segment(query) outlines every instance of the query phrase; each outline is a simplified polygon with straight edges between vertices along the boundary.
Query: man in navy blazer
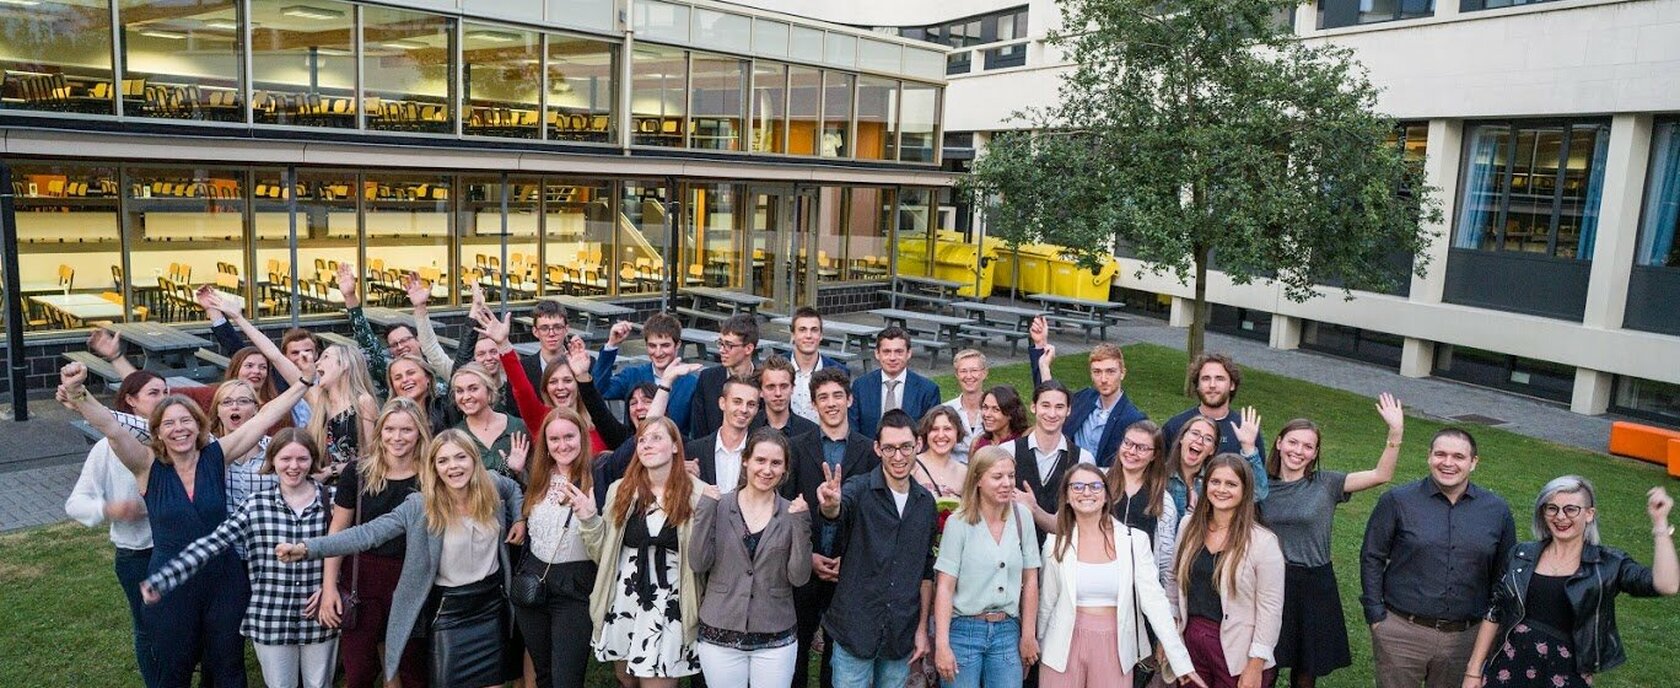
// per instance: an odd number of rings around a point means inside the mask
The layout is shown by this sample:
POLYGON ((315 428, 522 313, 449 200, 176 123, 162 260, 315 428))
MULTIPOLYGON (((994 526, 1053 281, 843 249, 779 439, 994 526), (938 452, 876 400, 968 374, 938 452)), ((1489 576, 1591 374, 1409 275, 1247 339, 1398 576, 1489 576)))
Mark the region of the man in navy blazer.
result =
POLYGON ((903 329, 890 325, 878 334, 875 343, 875 355, 878 365, 877 369, 854 380, 852 384, 853 403, 850 412, 850 422, 853 430, 865 436, 873 436, 881 416, 891 408, 901 409, 918 421, 931 409, 942 404, 938 386, 927 378, 909 370, 910 354, 910 337, 903 329), (889 387, 894 398, 890 404, 886 398, 889 387))
MULTIPOLYGON (((1122 349, 1112 343, 1101 342, 1089 354, 1089 371, 1091 386, 1080 390, 1072 396, 1070 412, 1062 430, 1069 442, 1093 454, 1097 466, 1107 468, 1114 463, 1126 428, 1138 421, 1147 419, 1147 415, 1136 407, 1124 393, 1122 384, 1126 371, 1122 349)), ((1050 364, 1054 357, 1054 347, 1047 344, 1048 328, 1045 319, 1041 316, 1034 319, 1030 329, 1029 366, 1032 372, 1034 386, 1052 378, 1050 364)))

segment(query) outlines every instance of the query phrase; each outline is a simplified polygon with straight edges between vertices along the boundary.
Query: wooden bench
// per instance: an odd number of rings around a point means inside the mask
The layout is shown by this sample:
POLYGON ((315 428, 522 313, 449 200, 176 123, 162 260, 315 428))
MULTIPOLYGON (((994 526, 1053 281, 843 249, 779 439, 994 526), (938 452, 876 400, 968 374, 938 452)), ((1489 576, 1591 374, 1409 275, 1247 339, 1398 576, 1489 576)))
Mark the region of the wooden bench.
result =
POLYGON ((207 348, 200 348, 195 351, 195 357, 204 362, 217 366, 225 370, 230 367, 231 363, 230 358, 207 348))
POLYGON ((997 338, 1007 341, 1010 346, 1010 355, 1014 356, 1021 342, 1029 336, 1027 332, 1006 328, 975 324, 964 326, 957 336, 967 341, 972 341, 981 346, 990 343, 992 339, 997 338))
POLYGON ((1052 311, 1045 314, 1046 322, 1059 329, 1070 327, 1079 328, 1084 334, 1085 340, 1088 344, 1092 330, 1098 330, 1102 339, 1107 340, 1107 329, 1111 324, 1105 319, 1086 317, 1052 311))
POLYGON ((1680 440, 1680 431, 1625 421, 1617 421, 1612 424, 1608 448, 1609 453, 1638 459, 1672 468, 1671 443, 1680 440))
POLYGON ((731 316, 728 314, 717 313, 700 309, 685 307, 678 307, 673 310, 680 316, 685 316, 689 318, 687 325, 690 327, 698 327, 699 322, 703 320, 715 323, 720 325, 731 316))
POLYGON ((88 351, 70 351, 63 354, 64 358, 70 361, 82 363, 87 369, 89 374, 97 377, 105 381, 108 389, 113 391, 119 387, 123 377, 117 370, 113 364, 88 351))
POLYGON ((913 338, 910 343, 912 347, 922 349, 928 353, 930 365, 937 365, 940 354, 954 355, 955 343, 936 339, 913 338))
POLYGON ((909 309, 908 303, 901 305, 900 301, 909 302, 913 301, 924 305, 931 306, 933 311, 942 312, 950 307, 951 300, 941 296, 916 292, 911 292, 888 290, 877 290, 877 293, 888 298, 890 307, 909 309))

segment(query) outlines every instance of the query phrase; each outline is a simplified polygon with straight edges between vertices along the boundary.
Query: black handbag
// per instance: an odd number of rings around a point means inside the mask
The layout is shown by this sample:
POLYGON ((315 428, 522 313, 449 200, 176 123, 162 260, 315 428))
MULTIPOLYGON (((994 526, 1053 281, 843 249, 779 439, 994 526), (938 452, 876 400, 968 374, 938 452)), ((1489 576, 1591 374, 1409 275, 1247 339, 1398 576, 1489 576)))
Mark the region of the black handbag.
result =
MULTIPOLYGON (((352 574, 349 591, 344 590, 342 584, 338 584, 341 611, 340 616, 340 630, 353 630, 357 628, 359 621, 359 562, 360 554, 351 555, 352 574)), ((363 494, 358 485, 356 506, 352 523, 359 522, 363 499, 363 494)))
MULTIPOLYGON (((524 555, 511 580, 508 596, 512 604, 523 607, 536 607, 545 606, 549 600, 545 582, 553 563, 546 562, 540 575, 530 570, 532 548, 527 547, 524 555)), ((556 556, 573 519, 570 510, 557 540, 551 558, 556 556)))

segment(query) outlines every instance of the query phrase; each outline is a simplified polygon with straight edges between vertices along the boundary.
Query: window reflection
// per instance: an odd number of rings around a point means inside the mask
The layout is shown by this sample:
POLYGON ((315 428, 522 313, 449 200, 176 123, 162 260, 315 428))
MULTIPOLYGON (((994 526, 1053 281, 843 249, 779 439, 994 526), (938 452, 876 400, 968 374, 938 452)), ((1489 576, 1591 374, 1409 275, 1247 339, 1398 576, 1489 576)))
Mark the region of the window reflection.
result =
POLYGON ((1601 124, 1575 123, 1519 126, 1496 124, 1472 126, 1469 132, 1456 247, 1489 250, 1510 250, 1590 260, 1602 192, 1604 159, 1607 153, 1609 127, 1601 124))
POLYGON ((639 278, 629 285, 621 285, 620 294, 657 293, 666 279, 667 264, 664 257, 670 255, 667 238, 668 206, 667 190, 663 185, 651 182, 629 181, 623 183, 620 205, 622 215, 617 220, 615 236, 620 246, 621 259, 635 260, 639 278), (643 258, 648 261, 644 269, 643 258))
MULTIPOLYGON (((20 294, 23 304, 26 330, 37 331, 84 327, 98 320, 123 320, 124 288, 118 209, 118 185, 115 167, 78 164, 22 163, 11 168, 18 241, 20 294)), ((134 317, 149 317, 149 308, 135 308, 134 317)))
POLYGON ((824 157, 852 158, 852 122, 855 76, 843 72, 829 71, 824 73, 823 122, 820 155, 824 157))
POLYGON ((684 115, 686 106, 685 87, 687 72, 686 52, 681 49, 639 44, 633 51, 633 80, 631 100, 632 123, 634 127, 632 142, 638 145, 682 147, 687 126, 684 115))
POLYGON ((470 294, 470 284, 478 284, 489 299, 501 299, 505 284, 507 301, 533 300, 538 294, 542 271, 538 251, 538 241, 542 184, 540 178, 509 176, 504 187, 501 175, 472 175, 462 177, 460 182, 465 194, 460 204, 458 226, 460 230, 458 263, 463 271, 463 294, 470 294), (504 256, 502 245, 504 229, 502 209, 505 194, 507 212, 505 228, 507 248, 504 256))
POLYGON ((895 159, 896 153, 898 83, 894 80, 865 76, 859 78, 857 98, 857 137, 858 141, 857 154, 858 159, 885 160, 895 159))
POLYGON ((463 133, 487 136, 534 139, 539 137, 539 93, 541 81, 541 50, 539 33, 496 26, 467 23, 463 28, 463 80, 467 111, 463 133))
POLYGON ((618 140, 614 133, 616 122, 612 115, 615 109, 616 48, 608 43, 552 34, 548 38, 548 116, 549 138, 555 140, 585 141, 606 143, 618 140))
POLYGON ((899 161, 934 163, 939 88, 933 85, 905 82, 903 87, 902 132, 899 153, 899 161))
POLYGON ((453 91, 454 73, 452 67, 454 19, 421 13, 366 5, 362 10, 363 20, 362 39, 363 105, 368 115, 368 128, 379 130, 437 133, 454 132, 453 91))
POLYGON ((113 88, 110 39, 111 29, 108 2, 75 2, 42 0, 28 3, 0 2, 0 70, 4 71, 0 85, 0 110, 9 109, 114 114, 114 100, 117 89, 113 88))
POLYGON ((689 184, 686 209, 689 215, 684 240, 684 284, 688 286, 705 286, 731 288, 741 286, 745 238, 741 223, 739 188, 732 184, 689 184))
MULTIPOLYGON (((288 190, 281 170, 258 171, 253 182, 253 218, 256 249, 255 262, 259 299, 266 311, 283 318, 290 315, 292 299, 297 297, 299 313, 336 312, 342 309, 342 299, 333 280, 339 261, 356 262, 358 246, 358 176, 352 171, 298 170, 295 185, 288 190), (293 281, 289 239, 292 221, 287 193, 296 196, 297 280, 293 281)), ((385 267, 383 259, 371 255, 365 272, 372 278, 385 267)), ((364 288, 372 303, 390 297, 364 288)))
POLYGON ((789 90, 787 152, 796 155, 816 155, 822 100, 822 72, 814 68, 791 66, 789 70, 789 90))
POLYGON ((1680 242, 1675 241, 1680 229, 1680 125, 1672 121, 1658 124, 1653 134, 1652 160, 1645 196, 1646 200, 1636 259, 1637 265, 1680 267, 1680 242))
POLYGON ((122 35, 124 83, 122 87, 125 113, 131 116, 233 122, 245 121, 240 85, 241 37, 237 5, 233 0, 119 0, 120 18, 124 22, 122 35))
POLYGON ((192 295, 197 285, 212 284, 232 293, 241 292, 245 238, 245 175, 243 171, 221 168, 126 168, 129 264, 136 284, 144 283, 141 300, 154 307, 154 318, 167 322, 198 321, 205 317, 192 295))
POLYGON ((691 95, 691 148, 736 151, 741 149, 743 98, 746 86, 747 62, 736 58, 695 54, 692 60, 691 95))
POLYGON ((297 0, 253 0, 251 5, 252 29, 253 112, 257 123, 340 128, 356 127, 356 69, 352 38, 354 7, 348 3, 314 0, 302 5, 297 0))
POLYGON ((776 63, 761 62, 754 66, 751 112, 753 133, 751 151, 756 152, 779 153, 787 152, 785 112, 785 101, 787 94, 787 67, 776 63))
POLYGON ((549 180, 545 187, 545 258, 544 279, 547 293, 584 296, 608 294, 610 289, 609 274, 634 282, 640 275, 654 280, 662 263, 661 254, 633 231, 615 232, 615 228, 623 228, 627 225, 613 214, 611 183, 602 180, 549 180), (613 263, 615 238, 625 247, 622 251, 623 259, 613 263), (629 260, 630 275, 622 275, 622 264, 625 260, 629 260))

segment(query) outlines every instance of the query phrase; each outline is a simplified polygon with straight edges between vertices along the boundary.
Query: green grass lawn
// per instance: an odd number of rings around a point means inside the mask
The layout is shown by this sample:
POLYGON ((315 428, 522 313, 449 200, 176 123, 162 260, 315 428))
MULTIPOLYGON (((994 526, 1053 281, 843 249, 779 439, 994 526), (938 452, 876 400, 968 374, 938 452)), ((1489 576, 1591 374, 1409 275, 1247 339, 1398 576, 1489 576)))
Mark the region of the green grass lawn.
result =
MULTIPOLYGON (((83 686, 138 686, 130 650, 127 609, 111 571, 111 552, 103 530, 64 524, 0 537, 0 686, 78 685, 83 686)), ((1573 472, 1587 477, 1598 486, 1602 535, 1608 544, 1629 550, 1639 560, 1648 564, 1653 550, 1643 493, 1655 484, 1676 485, 1654 466, 1532 439, 1496 429, 1475 428, 1482 459, 1473 479, 1512 502, 1521 539, 1526 539, 1534 494, 1550 478, 1573 472)), ((1294 417, 1311 417, 1324 427, 1323 454, 1326 466, 1340 471, 1370 468, 1384 444, 1385 428, 1374 409, 1374 400, 1254 370, 1246 370, 1238 402, 1259 407, 1265 427, 1275 429, 1294 417)), ((1680 634, 1680 605, 1670 600, 1624 600, 1618 606, 1619 624, 1630 658, 1630 663, 1599 678, 1598 687, 1676 686, 1680 658, 1661 649, 1680 634)), ((1328 687, 1373 685, 1370 646, 1357 603, 1359 587, 1357 557, 1364 526, 1377 492, 1357 494, 1338 514, 1334 550, 1355 664, 1321 683, 1328 687)), ((1182 392, 1185 354, 1165 347, 1137 344, 1126 348, 1129 375, 1125 389, 1142 410, 1162 421, 1193 403, 1182 392)), ((1442 423, 1409 417, 1397 482, 1414 480, 1425 475, 1425 441, 1442 423)), ((989 381, 1027 390, 1031 381, 1024 363, 996 368, 989 381)), ((1075 388, 1085 385, 1083 356, 1058 359, 1055 374, 1075 388)), ((955 381, 948 375, 937 378, 948 398, 956 393, 955 381)), ((262 684, 253 659, 249 663, 252 685, 262 684)), ((611 685, 606 674, 597 670, 598 684, 611 685)))

